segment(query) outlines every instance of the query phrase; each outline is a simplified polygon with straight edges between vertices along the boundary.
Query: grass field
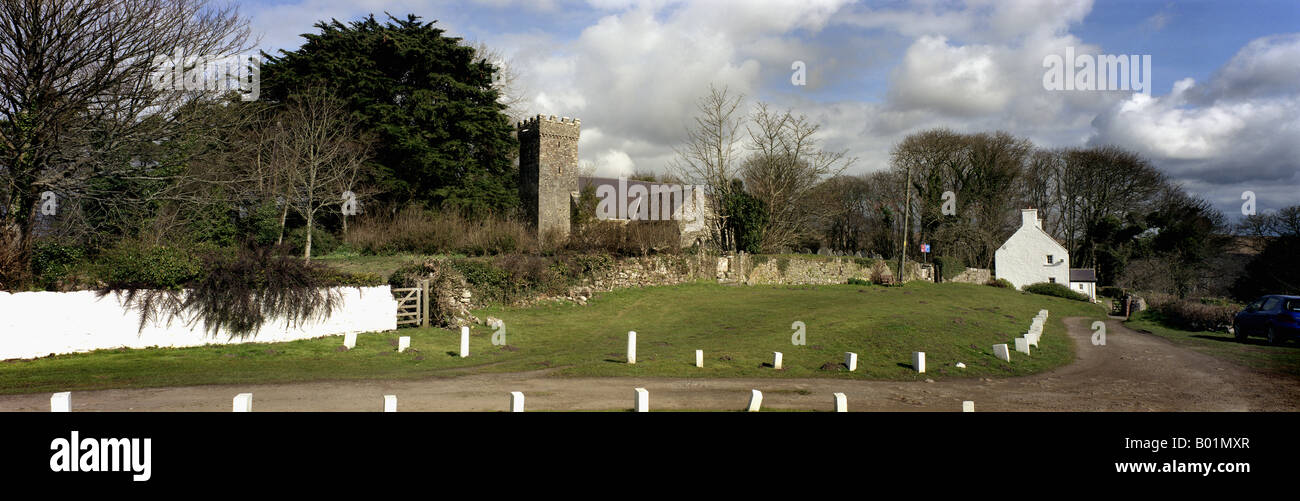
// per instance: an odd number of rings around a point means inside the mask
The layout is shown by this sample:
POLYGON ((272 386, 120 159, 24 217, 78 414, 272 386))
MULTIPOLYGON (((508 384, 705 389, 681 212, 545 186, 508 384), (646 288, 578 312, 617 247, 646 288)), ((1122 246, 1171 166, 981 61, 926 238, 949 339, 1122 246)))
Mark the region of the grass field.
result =
POLYGON ((1282 345, 1272 346, 1263 337, 1249 337, 1246 342, 1238 342, 1231 333, 1209 331, 1191 332, 1168 327, 1161 323, 1159 315, 1150 311, 1144 311, 1132 317, 1126 324, 1131 329, 1147 332, 1167 339, 1180 346, 1256 369, 1284 374, 1294 377, 1300 377, 1300 343, 1294 340, 1282 345))
POLYGON ((558 376, 737 377, 821 377, 901 380, 1017 376, 1057 367, 1074 359, 1061 319, 1071 316, 1104 319, 1103 309, 1095 305, 979 285, 914 283, 903 287, 853 286, 728 286, 700 283, 675 286, 624 290, 598 295, 585 306, 561 302, 528 308, 492 308, 475 312, 479 317, 494 316, 505 320, 507 346, 493 346, 491 329, 476 325, 471 336, 471 357, 458 357, 459 335, 451 330, 429 328, 361 334, 356 349, 341 352, 342 336, 275 344, 214 345, 180 349, 108 350, 0 363, 0 393, 16 393, 209 384, 438 377, 480 372, 513 372, 552 368, 558 376), (1014 353, 1009 364, 992 357, 992 344, 1009 343, 1027 329, 1034 314, 1044 307, 1052 312, 1039 348, 1029 357, 1014 353), (638 364, 625 364, 626 332, 638 331, 638 364), (916 374, 910 366, 912 351, 927 352, 927 374, 916 374), (806 346, 792 346, 792 322, 806 323, 806 346), (859 353, 858 371, 850 373, 839 366, 847 350, 859 353), (783 371, 764 366, 776 350, 784 353, 783 371), (398 335, 412 336, 412 350, 395 353, 398 335), (694 350, 705 350, 704 369, 694 367, 694 350), (953 367, 963 361, 967 369, 953 367))

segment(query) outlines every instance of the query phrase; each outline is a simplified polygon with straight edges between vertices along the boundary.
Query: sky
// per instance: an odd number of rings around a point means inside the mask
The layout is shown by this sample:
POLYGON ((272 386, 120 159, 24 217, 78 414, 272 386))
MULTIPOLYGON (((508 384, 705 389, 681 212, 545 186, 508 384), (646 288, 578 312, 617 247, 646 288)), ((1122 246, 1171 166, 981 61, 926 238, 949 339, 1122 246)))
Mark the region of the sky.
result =
POLYGON ((1242 216, 1245 192, 1254 193, 1255 210, 1262 212, 1300 203, 1300 0, 1186 1, 1146 0, 927 0, 909 1, 795 0, 468 0, 243 0, 238 3, 265 52, 295 49, 319 20, 415 14, 472 43, 482 42, 504 53, 519 79, 527 113, 581 118, 580 157, 604 177, 666 170, 696 113, 696 102, 714 85, 745 97, 746 110, 760 101, 820 123, 821 147, 857 158, 846 172, 856 174, 887 169, 891 148, 909 134, 941 126, 961 132, 1006 131, 1048 148, 1114 144, 1140 153, 1189 192, 1209 201, 1234 220, 1242 216), (1074 54, 1150 56, 1149 90, 1048 90, 1044 85, 1045 58, 1065 55, 1071 46, 1074 54), (805 67, 804 86, 791 83, 796 61, 805 67))

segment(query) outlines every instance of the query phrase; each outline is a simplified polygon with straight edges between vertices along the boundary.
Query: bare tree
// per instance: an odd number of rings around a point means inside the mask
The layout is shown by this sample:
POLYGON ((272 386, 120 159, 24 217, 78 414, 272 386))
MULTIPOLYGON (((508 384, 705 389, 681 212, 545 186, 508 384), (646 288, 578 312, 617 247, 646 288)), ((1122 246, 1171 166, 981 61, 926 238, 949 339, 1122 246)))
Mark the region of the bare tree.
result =
POLYGON ((697 115, 694 119, 694 126, 688 128, 686 144, 676 149, 677 157, 670 165, 670 173, 676 177, 705 188, 710 206, 712 233, 718 244, 725 249, 735 249, 735 239, 727 230, 727 216, 720 205, 731 193, 733 179, 737 178, 742 139, 740 134, 743 126, 743 115, 737 111, 744 97, 730 94, 726 88, 720 89, 711 85, 709 94, 697 102, 697 115))
POLYGON ((271 161, 276 163, 275 171, 283 173, 284 203, 306 220, 306 234, 303 258, 310 262, 313 230, 318 216, 326 207, 339 207, 343 202, 343 193, 354 188, 359 172, 369 156, 369 141, 359 137, 352 121, 341 103, 324 92, 313 91, 294 99, 276 120, 271 139, 271 161))
POLYGON ((161 162, 184 162, 176 158, 150 158, 150 145, 202 128, 202 116, 175 112, 189 102, 216 97, 214 93, 197 93, 151 85, 157 59, 179 53, 187 55, 230 56, 245 50, 248 36, 247 22, 231 7, 212 8, 205 0, 0 0, 0 241, 25 252, 29 250, 34 218, 42 191, 54 191, 62 197, 107 198, 86 181, 93 178, 148 180, 174 175, 157 168, 161 162))
POLYGON ((515 68, 515 61, 497 49, 493 48, 482 42, 477 42, 474 47, 476 58, 485 60, 495 68, 492 85, 498 93, 498 102, 506 107, 505 112, 513 123, 523 120, 528 115, 527 104, 527 91, 515 68))
POLYGON ((838 212, 847 209, 843 204, 825 203, 827 199, 814 199, 813 193, 824 180, 840 174, 856 160, 847 156, 847 151, 831 152, 820 149, 816 135, 821 127, 802 116, 794 116, 791 112, 777 113, 770 111, 766 104, 760 103, 752 114, 748 128, 750 154, 742 165, 747 191, 766 204, 769 214, 769 223, 763 234, 763 248, 771 252, 813 235, 816 222, 834 217, 838 212))

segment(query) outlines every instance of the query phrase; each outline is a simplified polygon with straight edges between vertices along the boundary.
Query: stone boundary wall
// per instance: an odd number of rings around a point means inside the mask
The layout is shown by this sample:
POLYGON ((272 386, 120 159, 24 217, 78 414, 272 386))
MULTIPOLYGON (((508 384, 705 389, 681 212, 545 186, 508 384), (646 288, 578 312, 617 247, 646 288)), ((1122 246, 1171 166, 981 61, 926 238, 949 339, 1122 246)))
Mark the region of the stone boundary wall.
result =
MULTIPOLYGON (((807 257, 796 255, 757 255, 742 254, 718 259, 728 261, 727 266, 729 273, 724 276, 720 273, 719 282, 732 282, 753 285, 767 284, 776 285, 811 285, 844 284, 850 279, 871 280, 873 263, 880 262, 885 263, 887 268, 890 263, 869 259, 849 257, 807 257)), ((908 262, 904 281, 932 280, 933 268, 914 262, 908 262)), ((892 271, 886 271, 885 276, 893 276, 892 271)))
POLYGON ((329 316, 294 324, 283 318, 269 318, 260 330, 243 339, 231 339, 225 332, 205 333, 201 320, 190 325, 184 320, 149 322, 141 332, 139 328, 139 311, 134 308, 125 308, 117 294, 96 297, 96 291, 54 292, 0 292, 0 359, 31 358, 104 349, 159 347, 190 347, 211 344, 238 344, 248 342, 281 342, 360 332, 396 330, 396 302, 388 285, 373 287, 339 287, 341 303, 329 316))
POLYGON ((963 272, 950 279, 944 281, 946 282, 984 284, 988 283, 992 278, 992 274, 990 270, 977 268, 966 268, 963 272))
POLYGON ((614 266, 600 274, 583 280, 583 283, 570 289, 566 298, 583 304, 597 292, 607 292, 618 289, 681 284, 706 279, 715 279, 717 256, 705 253, 695 255, 679 255, 624 258, 616 260, 614 266))

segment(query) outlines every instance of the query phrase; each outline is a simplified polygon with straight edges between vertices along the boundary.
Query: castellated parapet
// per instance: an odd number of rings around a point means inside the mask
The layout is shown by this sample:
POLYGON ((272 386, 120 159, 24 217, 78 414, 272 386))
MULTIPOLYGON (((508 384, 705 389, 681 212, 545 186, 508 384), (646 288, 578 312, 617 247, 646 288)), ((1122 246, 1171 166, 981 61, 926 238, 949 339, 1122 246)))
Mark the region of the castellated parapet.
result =
POLYGON ((575 118, 538 115, 517 123, 518 138, 520 143, 519 167, 520 171, 520 196, 525 209, 526 218, 536 227, 539 237, 551 236, 568 237, 570 229, 570 194, 578 189, 578 143, 581 121, 575 118))

